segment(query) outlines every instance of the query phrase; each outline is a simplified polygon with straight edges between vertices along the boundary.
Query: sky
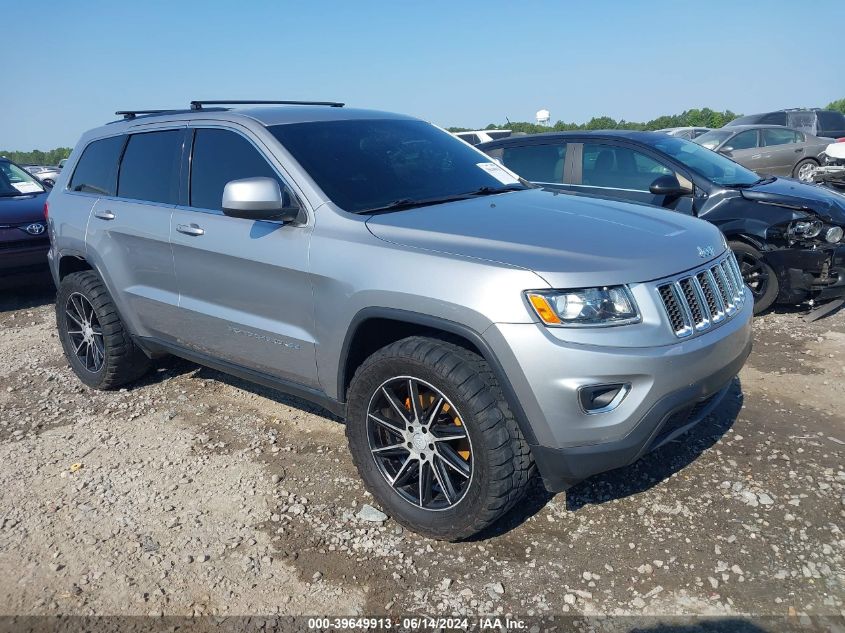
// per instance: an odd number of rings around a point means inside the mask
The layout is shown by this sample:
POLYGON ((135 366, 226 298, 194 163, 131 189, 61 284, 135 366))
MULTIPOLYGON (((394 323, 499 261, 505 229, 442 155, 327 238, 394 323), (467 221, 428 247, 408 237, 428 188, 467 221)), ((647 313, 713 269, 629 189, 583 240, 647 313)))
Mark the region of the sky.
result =
POLYGON ((443 126, 479 127, 507 121, 533 121, 537 109, 549 109, 552 121, 583 122, 597 115, 638 122, 700 106, 746 114, 787 107, 822 106, 845 96, 845 67, 841 47, 845 0, 736 2, 732 1, 592 0, 588 2, 400 1, 181 0, 133 2, 42 0, 36 3, 0 0, 4 78, 0 86, 0 148, 10 151, 73 146, 83 132, 113 119, 115 110, 186 107, 191 99, 292 99, 344 101, 349 105, 411 114, 443 126))

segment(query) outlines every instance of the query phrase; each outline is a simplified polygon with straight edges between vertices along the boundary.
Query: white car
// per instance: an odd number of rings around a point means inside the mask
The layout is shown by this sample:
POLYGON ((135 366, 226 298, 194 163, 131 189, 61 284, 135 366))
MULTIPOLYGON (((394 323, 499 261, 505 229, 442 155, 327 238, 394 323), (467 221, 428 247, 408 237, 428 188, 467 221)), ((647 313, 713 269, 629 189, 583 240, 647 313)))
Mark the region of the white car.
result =
POLYGON ((814 182, 827 184, 841 188, 845 188, 845 142, 836 142, 828 145, 820 157, 822 160, 822 165, 814 169, 812 173, 812 179, 814 182))
POLYGON ((60 168, 56 167, 32 165, 24 166, 25 170, 40 181, 52 187, 57 179, 61 172, 60 168))
POLYGON ((512 134, 512 130, 475 130, 473 131, 466 131, 453 133, 454 136, 463 140, 472 145, 476 145, 494 140, 510 137, 512 134))

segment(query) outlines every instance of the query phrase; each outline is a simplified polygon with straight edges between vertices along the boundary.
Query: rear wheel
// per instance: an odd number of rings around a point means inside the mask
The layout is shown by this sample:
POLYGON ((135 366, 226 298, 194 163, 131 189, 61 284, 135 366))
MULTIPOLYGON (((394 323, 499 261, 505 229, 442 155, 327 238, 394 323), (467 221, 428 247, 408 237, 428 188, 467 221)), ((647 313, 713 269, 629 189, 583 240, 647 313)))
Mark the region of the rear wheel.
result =
POLYGON ((98 389, 108 389, 121 386, 142 376, 150 368, 150 361, 134 343, 122 323, 112 300, 99 276, 93 270, 69 274, 60 283, 56 301, 57 327, 66 358, 77 377, 88 386, 98 389))
POLYGON ((750 289, 754 298, 754 314, 759 314, 768 309, 775 301, 779 292, 779 283, 774 269, 764 261, 762 253, 751 246, 742 242, 730 242, 729 246, 736 257, 744 282, 750 289))
POLYGON ((813 172, 818 167, 818 163, 812 159, 803 159, 797 163, 793 170, 793 177, 803 182, 813 182, 813 172))
POLYGON ((350 386, 347 416, 347 435, 352 456, 361 476, 373 496, 394 519, 418 533, 437 539, 458 540, 474 535, 497 520, 523 497, 533 468, 530 453, 488 364, 479 356, 454 344, 421 337, 411 337, 387 346, 366 360, 356 373, 350 386))

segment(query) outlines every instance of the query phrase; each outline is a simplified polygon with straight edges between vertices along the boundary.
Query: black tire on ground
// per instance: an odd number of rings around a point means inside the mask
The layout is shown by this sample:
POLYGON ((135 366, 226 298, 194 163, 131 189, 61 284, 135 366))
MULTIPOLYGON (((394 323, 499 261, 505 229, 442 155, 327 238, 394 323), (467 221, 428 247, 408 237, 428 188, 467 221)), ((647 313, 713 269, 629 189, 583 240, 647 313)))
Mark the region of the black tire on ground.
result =
POLYGON ((95 389, 105 390, 119 387, 138 379, 149 370, 150 360, 135 344, 120 319, 114 304, 100 277, 93 270, 68 274, 60 283, 56 300, 57 327, 65 355, 73 371, 82 382, 95 389), (97 344, 102 351, 97 353, 96 360, 100 363, 93 362, 86 366, 86 360, 78 355, 75 350, 81 335, 69 333, 82 329, 72 316, 77 313, 69 302, 72 297, 77 306, 82 304, 82 298, 88 302, 84 305, 93 309, 92 321, 96 323, 94 330, 99 332, 96 336, 97 344))
POLYGON ((736 257, 745 282, 751 290, 754 297, 754 315, 759 314, 770 308, 777 298, 779 291, 779 283, 774 269, 764 261, 762 253, 753 247, 743 242, 733 241, 728 244, 736 257))
MULTIPOLYGON (((492 524, 523 498, 534 471, 534 464, 528 447, 490 367, 480 356, 455 344, 431 338, 415 336, 400 340, 383 348, 365 360, 355 373, 349 388, 346 431, 353 460, 368 489, 385 511, 401 524, 418 533, 435 539, 455 541, 468 538, 492 524), (471 458, 465 457, 472 469, 462 495, 453 505, 438 509, 424 508, 423 495, 419 494, 420 503, 413 504, 392 486, 372 450, 371 407, 382 395, 381 387, 395 378, 420 380, 423 387, 433 387, 453 406, 452 410, 471 443, 471 458)), ((417 474, 436 462, 446 462, 435 455, 429 454, 425 463, 417 461, 417 474)), ((439 479, 433 488, 442 500, 447 498, 439 479)), ((408 397, 403 401, 409 421, 414 419, 408 397)), ((426 419, 435 406, 423 411, 421 406, 418 419, 426 419)))
POLYGON ((798 179, 803 181, 801 182, 812 182, 812 179, 801 178, 801 174, 802 170, 806 171, 810 167, 817 167, 820 165, 816 160, 808 158, 809 159, 804 159, 798 162, 795 166, 792 173, 792 177, 798 179))

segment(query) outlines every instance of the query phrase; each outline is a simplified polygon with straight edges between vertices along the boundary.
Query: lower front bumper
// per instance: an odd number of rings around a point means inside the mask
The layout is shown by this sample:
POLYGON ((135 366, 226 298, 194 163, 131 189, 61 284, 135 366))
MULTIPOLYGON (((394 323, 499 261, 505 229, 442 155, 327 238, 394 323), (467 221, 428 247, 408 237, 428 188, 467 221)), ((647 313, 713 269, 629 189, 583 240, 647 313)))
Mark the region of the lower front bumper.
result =
POLYGON ((49 245, 39 245, 32 247, 23 247, 4 249, 0 242, 0 277, 7 277, 16 276, 22 274, 42 272, 47 270, 48 264, 47 254, 49 245))
POLYGON ((779 285, 778 302, 785 303, 798 303, 811 299, 820 300, 831 299, 845 296, 845 246, 839 245, 815 249, 803 248, 776 250, 767 252, 765 257, 776 273, 779 285))
POLYGON ((593 475, 629 465, 650 451, 656 449, 695 426, 717 407, 729 390, 732 380, 742 367, 751 350, 751 340, 741 354, 730 364, 703 380, 668 395, 656 402, 628 435, 620 440, 599 444, 565 448, 552 448, 541 446, 531 446, 531 451, 546 488, 551 492, 562 491, 593 475))

